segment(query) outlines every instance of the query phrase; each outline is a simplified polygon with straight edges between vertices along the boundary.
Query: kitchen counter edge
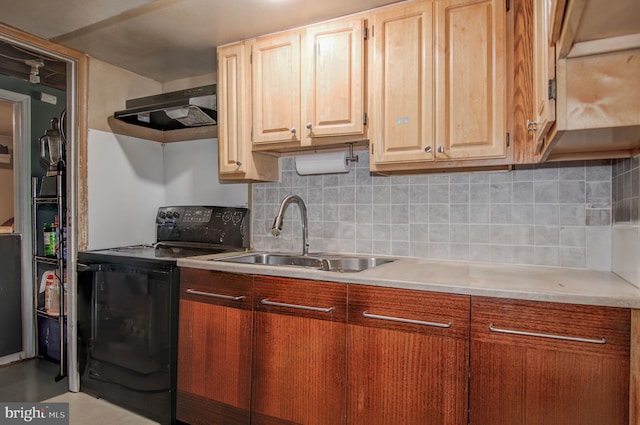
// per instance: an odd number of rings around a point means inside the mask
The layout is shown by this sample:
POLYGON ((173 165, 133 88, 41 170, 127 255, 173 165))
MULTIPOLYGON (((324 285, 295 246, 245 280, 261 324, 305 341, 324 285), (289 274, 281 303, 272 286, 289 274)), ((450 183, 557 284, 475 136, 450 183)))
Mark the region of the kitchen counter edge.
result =
POLYGON ((234 255, 226 254, 211 255, 178 259, 178 266, 234 273, 357 284, 456 294, 502 298, 640 309, 640 289, 611 272, 544 266, 509 265, 407 258, 399 258, 393 262, 355 273, 343 273, 294 267, 272 266, 226 262, 216 260, 234 255))

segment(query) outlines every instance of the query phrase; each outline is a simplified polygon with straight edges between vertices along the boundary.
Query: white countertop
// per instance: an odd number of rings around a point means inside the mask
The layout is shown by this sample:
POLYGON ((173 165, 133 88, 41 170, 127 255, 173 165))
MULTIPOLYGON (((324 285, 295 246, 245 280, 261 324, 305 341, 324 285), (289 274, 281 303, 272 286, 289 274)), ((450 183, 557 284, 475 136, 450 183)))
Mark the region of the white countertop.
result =
POLYGON ((220 258, 239 255, 235 253, 185 258, 178 260, 178 266, 229 272, 327 281, 449 293, 505 298, 633 308, 640 308, 640 290, 611 272, 554 267, 524 266, 405 258, 356 273, 342 273, 286 266, 271 266, 214 261, 220 258))

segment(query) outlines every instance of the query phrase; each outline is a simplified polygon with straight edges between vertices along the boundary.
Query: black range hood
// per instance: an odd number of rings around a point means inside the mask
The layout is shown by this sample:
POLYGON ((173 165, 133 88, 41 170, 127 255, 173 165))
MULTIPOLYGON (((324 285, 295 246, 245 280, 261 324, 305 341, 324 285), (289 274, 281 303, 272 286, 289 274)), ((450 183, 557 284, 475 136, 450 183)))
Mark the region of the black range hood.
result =
POLYGON ((126 110, 114 112, 114 117, 127 123, 159 130, 174 130, 195 127, 217 125, 216 98, 216 85, 207 85, 188 89, 128 100, 126 102, 126 110))

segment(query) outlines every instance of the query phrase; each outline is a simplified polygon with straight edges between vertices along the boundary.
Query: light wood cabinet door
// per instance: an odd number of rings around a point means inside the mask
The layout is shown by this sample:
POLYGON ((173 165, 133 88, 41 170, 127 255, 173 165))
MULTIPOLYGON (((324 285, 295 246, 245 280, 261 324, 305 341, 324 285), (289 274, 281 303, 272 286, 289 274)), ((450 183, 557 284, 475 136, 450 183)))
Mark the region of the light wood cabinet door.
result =
POLYGON ((364 18, 352 18, 306 27, 302 63, 304 80, 302 97, 304 133, 306 139, 358 134, 364 134, 364 18))
POLYGON ((346 423, 346 309, 347 285, 327 282, 319 282, 259 276, 255 278, 255 302, 251 424, 258 425, 293 424, 318 425, 338 425, 346 423))
POLYGON ((506 156, 506 94, 507 90, 506 53, 506 6, 504 0, 435 0, 436 34, 436 160, 475 159, 506 156))
POLYGON ((223 47, 217 49, 218 67, 217 102, 218 106, 219 174, 234 173, 246 173, 250 148, 250 118, 251 114, 248 96, 248 89, 250 70, 248 64, 249 56, 244 42, 223 47))
POLYGON ((385 425, 392 424, 415 425, 467 425, 470 300, 468 296, 433 293, 417 291, 349 285, 348 347, 348 424, 353 425, 385 425))
POLYGON ((555 98, 551 96, 555 90, 555 44, 551 40, 553 28, 550 27, 551 11, 550 12, 551 2, 545 1, 533 1, 533 78, 534 86, 533 91, 534 113, 534 120, 536 152, 540 152, 544 144, 544 140, 555 120, 556 109, 555 98))
POLYGON ((300 56, 301 40, 301 34, 297 31, 259 38, 252 44, 252 140, 255 148, 270 144, 299 145, 300 138, 301 74, 300 56))
POLYGON ((252 277, 198 269, 182 268, 181 274, 177 384, 177 419, 195 425, 225 424, 232 425, 250 424, 250 418, 252 303, 252 277))
POLYGON ((260 153, 252 153, 251 130, 251 103, 250 98, 251 72, 250 61, 251 41, 217 48, 218 66, 217 80, 218 148, 219 176, 220 180, 248 181, 274 181, 279 178, 277 158, 260 153))
POLYGON ((371 138, 372 163, 381 164, 388 164, 429 161, 433 159, 434 125, 433 20, 433 3, 429 1, 421 1, 373 13, 373 40, 374 48, 372 84, 370 86, 373 105, 373 134, 371 138))
POLYGON ((470 400, 470 425, 576 425, 629 425, 630 309, 472 297, 470 400))

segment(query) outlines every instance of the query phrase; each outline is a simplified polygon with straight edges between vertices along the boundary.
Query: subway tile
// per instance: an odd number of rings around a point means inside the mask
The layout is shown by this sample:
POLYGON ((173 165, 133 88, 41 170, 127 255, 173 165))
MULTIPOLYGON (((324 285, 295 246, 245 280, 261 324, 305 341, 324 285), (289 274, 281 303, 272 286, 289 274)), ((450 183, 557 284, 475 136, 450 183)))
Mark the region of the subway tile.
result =
POLYGON ((450 184, 468 184, 470 179, 469 173, 454 173, 450 175, 450 179, 449 180, 450 184))
POLYGON ((486 244, 490 242, 491 232, 491 225, 469 225, 469 242, 473 244, 486 244))
POLYGON ((589 164, 585 167, 586 181, 590 182, 601 181, 610 181, 612 173, 612 167, 608 164, 592 165, 589 164))
POLYGON ((509 203, 505 204, 490 204, 491 212, 491 224, 512 224, 512 204, 509 203))
POLYGON ((356 239, 359 240, 370 240, 372 239, 373 229, 373 225, 370 223, 356 223, 356 239))
POLYGON ((388 205, 374 205, 372 219, 374 224, 388 224, 392 221, 390 220, 391 210, 391 206, 387 204, 388 205))
POLYGON ((490 203, 491 199, 490 195, 491 191, 491 186, 488 184, 480 184, 472 183, 469 188, 470 192, 470 198, 469 202, 478 204, 483 203, 490 203))
POLYGON ((356 253, 363 254, 374 254, 373 250, 372 249, 372 241, 369 239, 356 239, 356 253))
POLYGON ((390 220, 392 224, 409 224, 409 210, 406 205, 391 205, 391 215, 390 220))
POLYGON ((356 209, 356 222, 365 224, 373 222, 373 205, 358 205, 356 209))
POLYGON ((377 254, 382 255, 390 255, 392 254, 391 249, 391 242, 389 241, 383 241, 373 240, 372 243, 372 251, 377 254))
POLYGON ((460 244, 464 243, 469 244, 469 235, 470 229, 469 225, 459 224, 455 225, 451 225, 449 230, 450 234, 449 238, 452 243, 456 243, 460 244))
POLYGON ((559 246, 559 226, 534 226, 534 244, 537 246, 559 246))
POLYGON ((470 210, 469 215, 469 222, 479 224, 487 224, 491 222, 491 208, 490 204, 470 204, 469 206, 470 210))
POLYGON ((391 224, 391 241, 410 241, 409 230, 409 224, 391 224))
POLYGON ((373 198, 373 188, 370 186, 358 186, 356 192, 356 197, 355 201, 358 206, 363 205, 371 205, 373 198))
POLYGON ((429 184, 432 185, 437 185, 441 184, 448 185, 449 183, 449 175, 445 174, 432 174, 430 177, 429 184))
POLYGON ((390 186, 372 186, 372 203, 378 205, 386 205, 390 204, 391 195, 390 194, 390 186))
POLYGON ((412 240, 409 245, 410 247, 410 255, 411 257, 422 258, 428 258, 428 243, 426 242, 417 242, 412 240))
POLYGON ((405 241, 401 241, 393 240, 391 244, 391 255, 398 256, 409 256, 410 254, 410 246, 409 242, 405 241))
POLYGON ((535 207, 533 203, 530 204, 516 204, 512 205, 512 224, 516 225, 529 224, 534 224, 534 215, 535 207))
POLYGON ((584 181, 586 177, 585 170, 584 162, 580 161, 581 162, 570 163, 563 167, 559 167, 559 181, 577 180, 584 181))
POLYGON ((355 204, 356 200, 356 190, 355 186, 341 186, 339 190, 339 200, 340 204, 355 204))
POLYGON ((360 187, 365 186, 370 186, 372 183, 372 179, 371 174, 368 168, 357 168, 355 173, 356 175, 356 186, 360 187))
POLYGON ((339 208, 339 221, 341 222, 354 223, 355 221, 355 206, 353 205, 341 205, 337 208, 339 208))
POLYGON ((410 178, 410 185, 428 185, 429 183, 429 174, 424 174, 422 175, 411 175, 410 178))
POLYGON ((340 239, 344 239, 355 240, 356 230, 356 225, 353 223, 343 222, 341 221, 338 226, 339 230, 339 237, 340 239))
POLYGON ((493 204, 504 204, 512 202, 512 183, 492 183, 490 191, 490 202, 493 204))
POLYGON ((512 251, 513 251, 511 246, 499 245, 491 244, 491 262, 495 263, 512 264, 512 251))
POLYGON ((324 187, 323 192, 323 202, 325 205, 328 204, 338 204, 340 200, 340 188, 336 187, 324 187))
POLYGON ((429 235, 429 224, 410 224, 410 240, 413 242, 427 242, 429 235))
POLYGON ((409 200, 411 204, 429 204, 429 185, 414 185, 409 188, 409 200))
POLYGON ((567 247, 579 247, 584 248, 586 245, 586 238, 585 227, 581 226, 572 227, 560 226, 560 246, 567 247))
POLYGON ((581 268, 586 268, 586 248, 561 247, 559 248, 560 260, 560 266, 564 267, 581 268))
POLYGON ((449 223, 449 205, 443 204, 432 204, 428 206, 429 214, 429 223, 449 223))
POLYGON ((431 184, 429 187, 429 204, 449 204, 449 185, 439 184, 431 184))
POLYGON ((332 204, 324 204, 323 207, 323 221, 328 222, 326 221, 330 221, 337 222, 339 218, 339 209, 338 205, 332 204))
POLYGON ((520 166, 513 171, 512 170, 513 176, 513 178, 512 176, 514 182, 532 182, 534 177, 533 174, 533 168, 521 168, 525 166, 520 166))
POLYGON ((407 205, 409 202, 409 185, 390 185, 390 202, 393 204, 400 204, 407 205))
POLYGON ((514 245, 518 245, 522 246, 527 245, 534 245, 534 226, 530 225, 514 225, 512 229, 512 242, 514 245))
POLYGON ((563 204, 578 204, 576 203, 584 204, 586 199, 586 186, 584 181, 560 181, 558 185, 559 197, 559 202, 563 204))
POLYGON ((559 206, 555 204, 535 204, 534 220, 536 225, 540 225, 557 226, 559 223, 559 206))
POLYGON ((450 259, 460 261, 469 261, 469 245, 465 243, 450 243, 450 259))
POLYGON ((408 185, 410 182, 410 176, 406 176, 400 175, 398 176, 392 176, 388 179, 390 179, 390 185, 394 186, 397 185, 408 185))
POLYGON ((450 219, 450 223, 457 223, 468 224, 470 219, 470 211, 469 204, 452 204, 449 206, 450 214, 449 212, 450 219))
POLYGON ((450 191, 450 203, 455 204, 469 203, 470 197, 470 189, 468 183, 453 183, 449 185, 450 191))
POLYGON ((559 247, 551 247, 543 246, 545 247, 535 246, 534 249, 534 265, 553 266, 559 266, 560 264, 559 247))
POLYGON ((450 259, 450 245, 447 243, 429 243, 429 257, 435 259, 439 259, 446 260, 450 259))
POLYGON ((562 226, 584 226, 586 223, 586 209, 584 204, 560 204, 559 207, 559 224, 562 226))
POLYGON ((339 175, 335 174, 327 174, 323 175, 323 185, 325 188, 338 187, 339 187, 340 183, 340 179, 339 175))
POLYGON ((530 265, 534 264, 534 246, 512 246, 513 251, 512 256, 512 260, 513 264, 530 265))
POLYGON ((558 170, 555 166, 547 164, 542 164, 535 168, 533 173, 534 181, 546 181, 544 180, 557 181, 559 176, 558 170))
POLYGON ((534 197, 533 182, 529 181, 522 182, 513 182, 513 204, 530 204, 534 202, 534 197))
POLYGON ((492 245, 508 245, 512 244, 513 229, 511 225, 494 225, 492 224, 490 228, 491 236, 490 240, 492 245))
POLYGON ((428 205, 409 205, 409 217, 410 223, 428 223, 428 205))
POLYGON ((449 224, 429 224, 429 237, 428 242, 449 242, 449 224))
POLYGON ((558 203, 558 180, 552 181, 534 181, 534 200, 537 204, 542 203, 558 203))
POLYGON ((391 225, 387 224, 377 224, 373 223, 372 228, 371 239, 374 241, 378 241, 382 240, 389 241, 391 240, 391 225))

